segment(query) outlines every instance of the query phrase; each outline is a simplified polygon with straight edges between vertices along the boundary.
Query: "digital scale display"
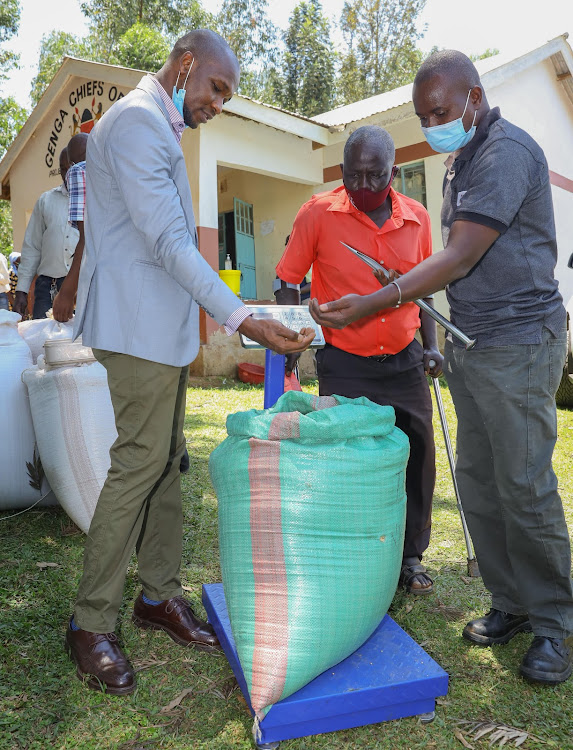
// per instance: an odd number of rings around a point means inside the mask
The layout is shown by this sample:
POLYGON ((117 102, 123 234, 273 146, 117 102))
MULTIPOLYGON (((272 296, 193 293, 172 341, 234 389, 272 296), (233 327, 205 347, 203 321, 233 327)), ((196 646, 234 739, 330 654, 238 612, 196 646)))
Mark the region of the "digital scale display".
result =
MULTIPOLYGON (((289 328, 298 332, 303 328, 313 328, 315 332, 315 337, 309 348, 321 348, 326 344, 321 326, 315 322, 311 315, 308 307, 303 305, 247 305, 247 308, 252 314, 255 319, 263 319, 276 320, 289 328)), ((260 349, 264 348, 259 343, 248 338, 240 334, 241 345, 245 348, 252 349, 256 348, 260 349)))

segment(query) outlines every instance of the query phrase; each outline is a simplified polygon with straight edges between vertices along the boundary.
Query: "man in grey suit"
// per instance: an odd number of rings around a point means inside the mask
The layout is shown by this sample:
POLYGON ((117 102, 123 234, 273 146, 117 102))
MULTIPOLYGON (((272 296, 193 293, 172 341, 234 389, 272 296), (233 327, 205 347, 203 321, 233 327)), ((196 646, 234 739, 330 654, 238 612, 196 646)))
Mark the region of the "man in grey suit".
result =
POLYGON ((87 189, 84 256, 79 279, 75 328, 107 371, 118 436, 111 450, 111 466, 100 496, 86 542, 83 573, 73 616, 66 633, 66 646, 81 678, 92 688, 121 696, 135 690, 135 675, 114 634, 129 561, 135 547, 142 590, 136 602, 133 620, 139 627, 165 630, 178 644, 212 650, 218 646, 212 627, 195 617, 188 602, 181 595, 182 514, 179 467, 185 444, 183 429, 188 368, 199 349, 198 304, 231 334, 237 330, 282 354, 307 348, 314 336, 311 328, 296 333, 273 321, 256 321, 199 254, 190 188, 180 142, 185 125, 194 128, 216 116, 237 89, 240 65, 225 41, 212 31, 196 30, 179 39, 162 69, 154 76, 145 76, 135 90, 109 108, 89 136, 86 173, 87 189))

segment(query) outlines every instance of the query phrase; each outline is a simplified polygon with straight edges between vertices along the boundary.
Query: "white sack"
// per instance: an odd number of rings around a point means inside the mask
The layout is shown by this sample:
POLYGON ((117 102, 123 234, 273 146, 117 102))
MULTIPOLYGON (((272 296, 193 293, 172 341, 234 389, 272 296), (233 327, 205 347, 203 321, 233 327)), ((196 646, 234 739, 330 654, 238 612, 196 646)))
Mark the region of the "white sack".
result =
POLYGON ((0 392, 1 396, 3 432, 4 437, 0 449, 0 510, 27 507, 40 499, 40 492, 31 487, 26 463, 33 461, 35 441, 28 396, 21 379, 22 371, 32 365, 32 356, 26 342, 18 335, 17 324, 21 318, 19 314, 0 309, 0 392))
POLYGON ((66 323, 61 323, 51 318, 45 318, 22 322, 18 326, 18 332, 27 343, 31 351, 33 360, 33 365, 37 363, 38 356, 42 355, 45 341, 49 339, 69 339, 73 337, 73 320, 66 323))
POLYGON ((105 368, 97 363, 46 370, 37 365, 23 373, 23 379, 28 389, 37 443, 44 470, 51 487, 61 505, 78 527, 87 534, 99 495, 110 465, 109 451, 117 435, 105 368))

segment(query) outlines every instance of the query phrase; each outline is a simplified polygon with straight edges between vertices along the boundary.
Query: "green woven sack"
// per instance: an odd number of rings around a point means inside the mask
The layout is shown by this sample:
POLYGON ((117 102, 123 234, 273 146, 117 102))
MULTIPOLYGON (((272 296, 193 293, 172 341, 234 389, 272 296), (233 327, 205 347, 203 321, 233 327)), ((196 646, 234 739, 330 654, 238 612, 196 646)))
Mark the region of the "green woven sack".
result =
POLYGON ((323 397, 292 391, 285 393, 271 410, 240 412, 227 417, 228 438, 211 454, 210 473, 219 500, 219 536, 223 584, 232 631, 257 720, 262 719, 272 704, 298 690, 321 673, 347 657, 367 640, 387 612, 397 585, 402 557, 406 508, 405 471, 409 453, 408 438, 396 427, 393 407, 379 406, 365 398, 323 397))

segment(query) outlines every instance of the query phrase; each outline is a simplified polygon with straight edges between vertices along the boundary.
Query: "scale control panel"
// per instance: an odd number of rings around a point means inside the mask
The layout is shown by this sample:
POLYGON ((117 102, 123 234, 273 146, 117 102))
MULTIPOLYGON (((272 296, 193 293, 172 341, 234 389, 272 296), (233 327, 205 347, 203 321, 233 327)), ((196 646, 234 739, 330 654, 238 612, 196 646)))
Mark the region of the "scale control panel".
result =
MULTIPOLYGON (((315 322, 311 315, 308 307, 304 305, 248 305, 247 308, 252 314, 255 319, 263 319, 276 320, 289 328, 298 332, 303 328, 313 328, 315 332, 315 337, 309 348, 321 348, 326 344, 321 326, 315 322)), ((240 334, 241 345, 245 348, 250 349, 260 349, 264 348, 258 343, 240 334)))

